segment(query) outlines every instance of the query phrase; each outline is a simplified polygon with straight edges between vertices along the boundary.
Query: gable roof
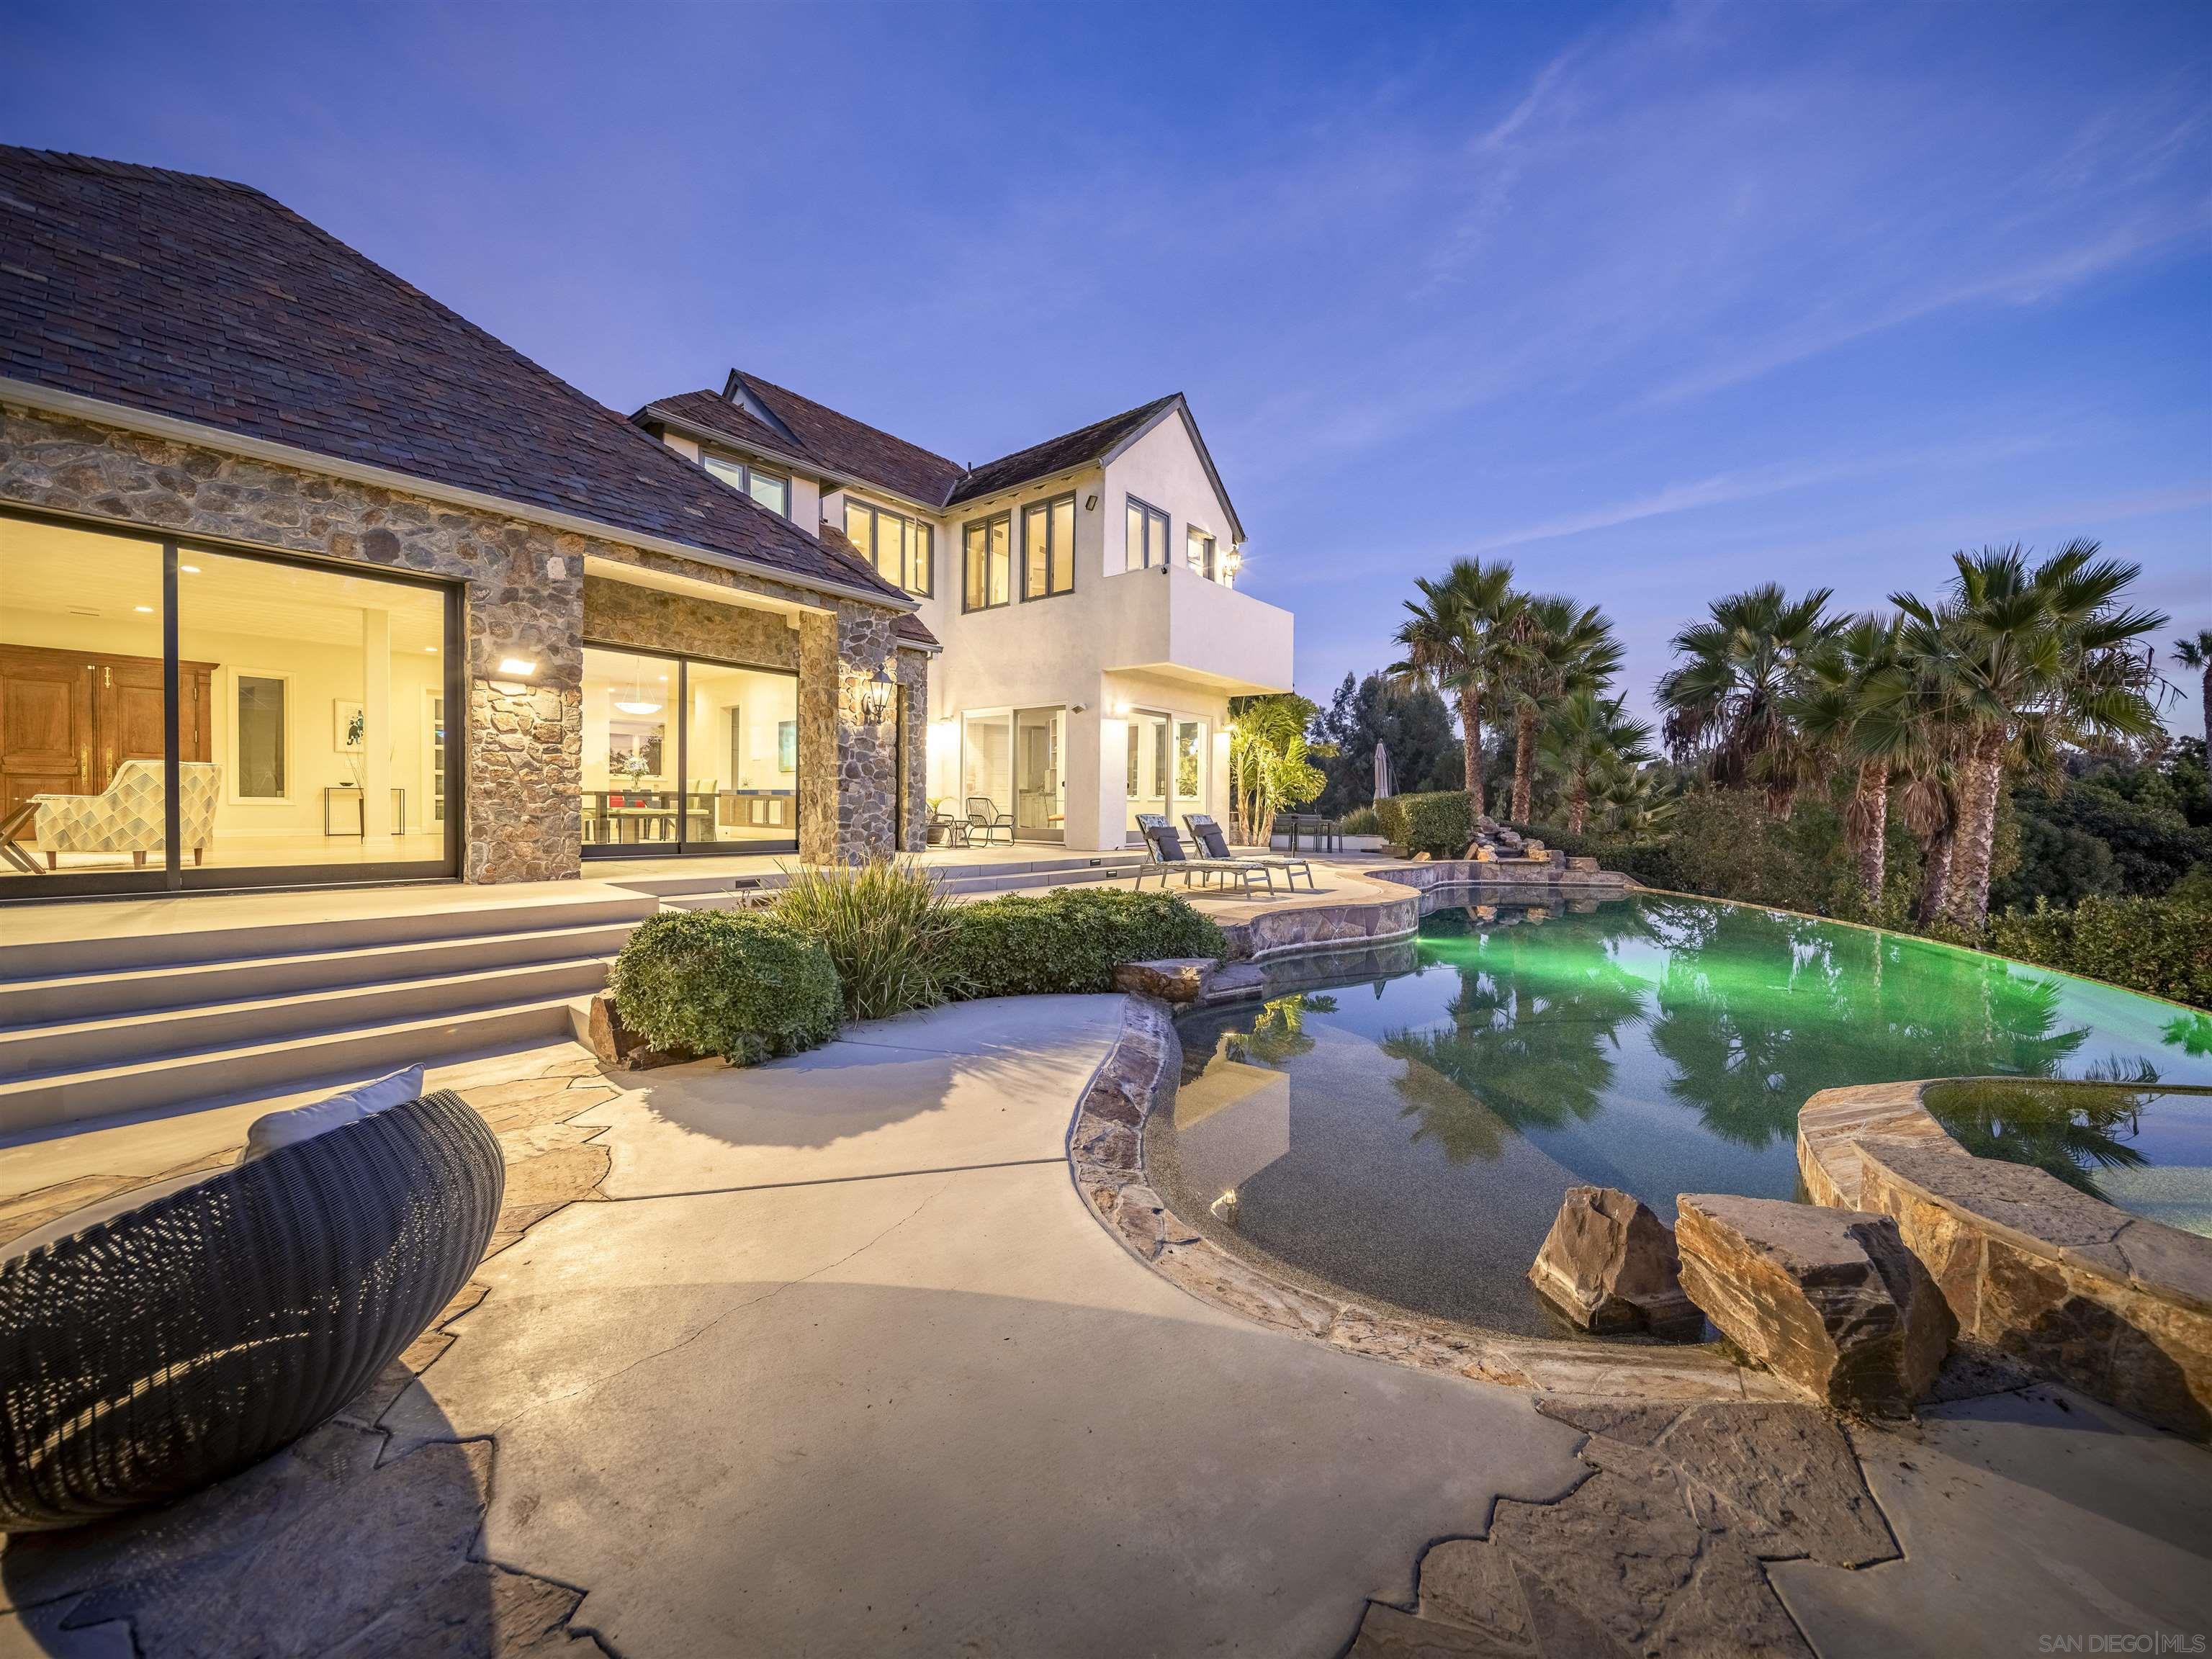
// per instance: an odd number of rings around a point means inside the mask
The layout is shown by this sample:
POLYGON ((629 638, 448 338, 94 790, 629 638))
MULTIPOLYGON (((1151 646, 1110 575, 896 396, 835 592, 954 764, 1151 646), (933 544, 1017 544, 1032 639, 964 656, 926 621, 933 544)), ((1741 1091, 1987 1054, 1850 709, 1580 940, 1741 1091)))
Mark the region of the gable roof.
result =
POLYGON ((1155 417, 1180 401, 1180 393, 1164 397, 982 465, 967 473, 951 498, 953 502, 969 501, 1098 460, 1120 447, 1151 423, 1155 417))
POLYGON ((670 423, 769 456, 816 466, 832 482, 870 483, 938 510, 1007 490, 1064 471, 1109 460, 1171 412, 1180 413, 1199 458, 1241 541, 1243 528, 1182 393, 1173 393, 968 470, 752 374, 732 370, 724 392, 693 392, 655 400, 632 417, 641 424, 670 423), (760 420, 735 394, 747 392, 777 424, 760 420))
POLYGON ((0 377, 594 522, 617 539, 637 533, 744 562, 803 584, 824 584, 910 609, 913 602, 872 571, 727 488, 616 414, 260 191, 222 179, 51 152, 0 146, 0 377))

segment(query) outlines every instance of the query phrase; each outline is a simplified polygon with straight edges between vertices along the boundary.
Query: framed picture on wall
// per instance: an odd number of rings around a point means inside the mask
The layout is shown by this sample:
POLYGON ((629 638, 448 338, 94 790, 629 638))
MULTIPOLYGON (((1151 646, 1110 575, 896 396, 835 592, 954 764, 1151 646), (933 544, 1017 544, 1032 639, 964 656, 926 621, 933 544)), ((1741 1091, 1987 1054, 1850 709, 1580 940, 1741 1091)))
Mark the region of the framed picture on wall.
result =
POLYGON ((365 710, 362 702, 337 700, 334 703, 334 749, 342 753, 358 753, 363 750, 365 733, 365 710))
POLYGON ((798 724, 794 720, 778 722, 778 764, 780 772, 787 774, 795 772, 798 734, 798 724))

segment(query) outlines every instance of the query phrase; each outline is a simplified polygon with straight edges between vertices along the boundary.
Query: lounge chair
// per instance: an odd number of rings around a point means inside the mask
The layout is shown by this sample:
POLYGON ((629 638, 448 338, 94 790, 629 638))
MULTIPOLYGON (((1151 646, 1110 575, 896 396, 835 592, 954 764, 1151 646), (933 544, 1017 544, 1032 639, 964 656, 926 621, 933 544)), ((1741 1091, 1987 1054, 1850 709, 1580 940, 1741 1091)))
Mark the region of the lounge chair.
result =
POLYGON ((1230 847, 1219 823, 1208 814, 1186 814, 1183 820, 1200 853, 1209 860, 1250 864, 1283 872, 1287 887, 1294 893, 1297 877, 1304 875, 1310 890, 1318 890, 1307 859, 1263 853, 1239 854, 1230 847))
POLYGON ((1158 873, 1164 890, 1170 873, 1182 873, 1187 889, 1193 876, 1200 877, 1205 886, 1218 874, 1224 885, 1233 878, 1244 893, 1250 893, 1256 880, 1272 895, 1274 890, 1272 871, 1255 861, 1193 856, 1185 849, 1175 828, 1162 814, 1137 814, 1137 822, 1145 839, 1152 863, 1137 872, 1135 886, 1140 890, 1146 875, 1158 873))

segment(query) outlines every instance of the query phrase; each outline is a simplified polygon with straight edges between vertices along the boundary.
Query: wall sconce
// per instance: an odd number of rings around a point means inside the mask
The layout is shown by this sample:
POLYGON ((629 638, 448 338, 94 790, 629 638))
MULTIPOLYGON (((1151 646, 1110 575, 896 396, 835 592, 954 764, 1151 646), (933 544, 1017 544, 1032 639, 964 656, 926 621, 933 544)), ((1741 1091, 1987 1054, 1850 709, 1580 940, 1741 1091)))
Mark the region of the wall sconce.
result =
POLYGON ((889 713, 897 684, 880 666, 872 676, 863 684, 860 696, 860 708, 864 720, 872 724, 880 722, 889 713))
POLYGON ((498 672, 509 677, 526 678, 534 675, 538 669, 537 661, 514 657, 502 658, 498 665, 498 672))
POLYGON ((1087 496, 1085 504, 1085 510, 1088 512, 1096 511, 1098 502, 1098 495, 1094 492, 1087 496))

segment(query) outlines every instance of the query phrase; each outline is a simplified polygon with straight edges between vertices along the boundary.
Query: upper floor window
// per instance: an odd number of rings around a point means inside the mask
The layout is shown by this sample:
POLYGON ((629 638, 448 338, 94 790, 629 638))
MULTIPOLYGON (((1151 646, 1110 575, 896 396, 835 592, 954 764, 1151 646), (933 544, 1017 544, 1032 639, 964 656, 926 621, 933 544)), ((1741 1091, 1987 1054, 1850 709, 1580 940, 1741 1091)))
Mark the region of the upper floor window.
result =
POLYGON ((1187 560, 1191 570, 1210 580, 1220 580, 1221 575, 1215 537, 1194 526, 1187 530, 1187 560))
POLYGON ((790 517, 791 484, 788 477, 743 462, 709 454, 702 456, 702 465, 711 474, 750 496, 757 502, 786 518, 790 517))
POLYGON ((1002 514, 989 519, 970 522, 963 527, 963 610, 973 611, 1006 605, 1011 599, 1011 514, 1002 514))
POLYGON ((1074 545, 1075 495, 1070 495, 1027 505, 1022 510, 1024 563, 1023 599, 1026 600, 1071 592, 1074 585, 1074 545))
POLYGON ((1170 519, 1166 514, 1132 495, 1127 498, 1127 535, 1126 568, 1133 569, 1167 565, 1169 559, 1170 519))
POLYGON ((845 534, 855 549, 888 581, 910 593, 927 598, 933 592, 933 532, 931 526, 889 510, 848 497, 845 506, 845 534))

